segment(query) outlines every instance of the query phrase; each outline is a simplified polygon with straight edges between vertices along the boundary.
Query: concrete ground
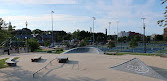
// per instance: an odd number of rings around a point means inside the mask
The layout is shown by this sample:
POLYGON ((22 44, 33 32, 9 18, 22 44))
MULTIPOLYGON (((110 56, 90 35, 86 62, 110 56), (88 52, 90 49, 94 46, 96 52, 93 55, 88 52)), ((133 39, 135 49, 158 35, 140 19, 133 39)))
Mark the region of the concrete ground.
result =
POLYGON ((0 81, 164 81, 162 80, 145 76, 121 71, 110 69, 109 70, 110 66, 114 66, 134 58, 138 58, 146 64, 158 72, 166 78, 167 78, 167 58, 163 58, 156 56, 144 56, 128 55, 116 56, 110 55, 90 54, 47 54, 41 53, 43 54, 37 53, 24 53, 20 54, 13 54, 9 56, 7 55, 2 55, 1 54, 0 59, 12 57, 21 57, 17 60, 18 62, 16 67, 11 67, 0 69, 0 81), (62 56, 68 56, 70 61, 68 63, 64 64, 60 64, 56 61, 58 60, 53 60, 55 58, 62 56), (42 56, 42 60, 41 61, 36 63, 32 62, 31 63, 31 58, 35 57, 33 56, 42 56), (47 68, 42 70, 35 74, 35 76, 33 79, 33 73, 37 71, 47 65, 48 63, 47 68), (48 64, 52 59, 52 63, 48 64))

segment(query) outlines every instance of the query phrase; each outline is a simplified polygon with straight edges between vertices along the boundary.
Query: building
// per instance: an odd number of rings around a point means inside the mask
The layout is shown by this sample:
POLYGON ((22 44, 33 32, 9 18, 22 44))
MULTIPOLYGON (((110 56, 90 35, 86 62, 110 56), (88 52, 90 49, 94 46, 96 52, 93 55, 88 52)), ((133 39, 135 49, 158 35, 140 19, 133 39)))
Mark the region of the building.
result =
POLYGON ((167 36, 167 26, 165 29, 164 27, 164 32, 163 37, 166 38, 167 36))
POLYGON ((150 39, 153 40, 156 38, 154 37, 158 34, 152 34, 150 39))
POLYGON ((122 32, 118 33, 118 37, 128 37, 129 36, 129 32, 121 31, 122 32))
POLYGON ((15 30, 11 33, 14 35, 16 36, 14 37, 24 40, 26 40, 26 38, 31 39, 29 38, 33 38, 33 35, 31 35, 32 33, 30 29, 24 28, 23 29, 15 30))
POLYGON ((143 36, 139 33, 129 31, 128 34, 129 32, 129 37, 132 38, 136 36, 137 35, 141 36, 141 37, 143 36))

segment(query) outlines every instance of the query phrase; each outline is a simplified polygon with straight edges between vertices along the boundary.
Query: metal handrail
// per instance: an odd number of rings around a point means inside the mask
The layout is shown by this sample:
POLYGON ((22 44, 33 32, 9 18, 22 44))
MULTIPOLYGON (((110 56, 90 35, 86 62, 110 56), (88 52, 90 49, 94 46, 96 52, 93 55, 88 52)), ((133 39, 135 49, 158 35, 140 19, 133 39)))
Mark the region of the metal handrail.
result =
POLYGON ((45 66, 37 71, 33 73, 33 79, 35 76, 35 74, 44 69, 46 69, 46 68, 50 63, 56 59, 57 59, 57 57, 52 60, 45 66))

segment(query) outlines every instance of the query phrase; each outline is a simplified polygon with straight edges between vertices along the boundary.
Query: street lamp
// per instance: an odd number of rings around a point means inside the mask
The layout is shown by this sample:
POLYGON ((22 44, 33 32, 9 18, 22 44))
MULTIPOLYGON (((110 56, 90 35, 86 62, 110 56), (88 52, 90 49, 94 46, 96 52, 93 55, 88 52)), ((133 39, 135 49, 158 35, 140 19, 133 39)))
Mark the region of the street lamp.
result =
POLYGON ((111 22, 109 22, 109 36, 110 34, 110 30, 111 22))
POLYGON ((143 30, 144 36, 143 37, 144 49, 144 53, 146 53, 146 47, 145 34, 145 25, 144 20, 147 18, 141 18, 143 21, 143 30))
POLYGON ((54 11, 51 11, 51 15, 52 23, 52 43, 54 47, 54 45, 53 34, 53 15, 54 11))
POLYGON ((117 42, 118 40, 118 27, 119 21, 117 21, 117 42))
POLYGON ((26 35, 27 45, 26 43, 27 48, 27 52, 29 52, 28 42, 28 38, 27 31, 28 22, 27 21, 25 22, 26 26, 26 35))
POLYGON ((94 37, 94 21, 97 19, 95 17, 91 17, 93 18, 93 46, 94 44, 94 40, 95 42, 94 37))

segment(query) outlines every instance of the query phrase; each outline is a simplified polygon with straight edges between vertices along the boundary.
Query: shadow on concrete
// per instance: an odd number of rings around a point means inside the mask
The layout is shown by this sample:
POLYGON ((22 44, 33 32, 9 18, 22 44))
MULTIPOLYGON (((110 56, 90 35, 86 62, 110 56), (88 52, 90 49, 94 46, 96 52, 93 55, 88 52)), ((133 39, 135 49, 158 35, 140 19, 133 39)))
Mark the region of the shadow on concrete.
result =
POLYGON ((152 66, 150 66, 151 68, 162 76, 167 80, 167 69, 160 68, 152 66))
POLYGON ((79 61, 77 61, 69 60, 67 64, 79 64, 79 61))
POLYGON ((65 64, 64 62, 63 64, 57 67, 55 67, 46 72, 42 77, 44 77, 48 75, 48 74, 54 70, 58 69, 63 68, 63 67, 65 64))
POLYGON ((43 63, 47 61, 47 59, 42 59, 37 62, 35 63, 43 63))
MULTIPOLYGON (((56 74, 49 76, 38 78, 33 78, 32 76, 33 72, 19 68, 20 67, 14 67, 16 68, 12 68, 12 70, 8 70, 4 68, 5 69, 0 69, 0 74, 4 74, 0 76, 1 81, 105 81, 105 79, 103 78, 99 79, 95 79, 97 80, 91 78, 85 77, 68 78, 68 79, 63 78, 63 76, 61 77, 56 76, 56 74)), ((62 64, 61 68, 63 66, 62 64)))
POLYGON ((79 61, 77 61, 69 60, 67 64, 72 64, 72 69, 76 69, 79 70, 79 61))
MULTIPOLYGON (((72 64, 72 69, 76 68, 75 67, 79 70, 79 62, 77 61, 73 61, 71 60, 66 63, 61 64, 60 66, 56 67, 52 66, 54 67, 52 68, 45 73, 42 77, 46 77, 49 73, 57 69, 64 68, 62 67, 66 64, 69 65, 67 64, 72 64)), ((49 69, 49 68, 48 67, 48 69, 49 69)))

